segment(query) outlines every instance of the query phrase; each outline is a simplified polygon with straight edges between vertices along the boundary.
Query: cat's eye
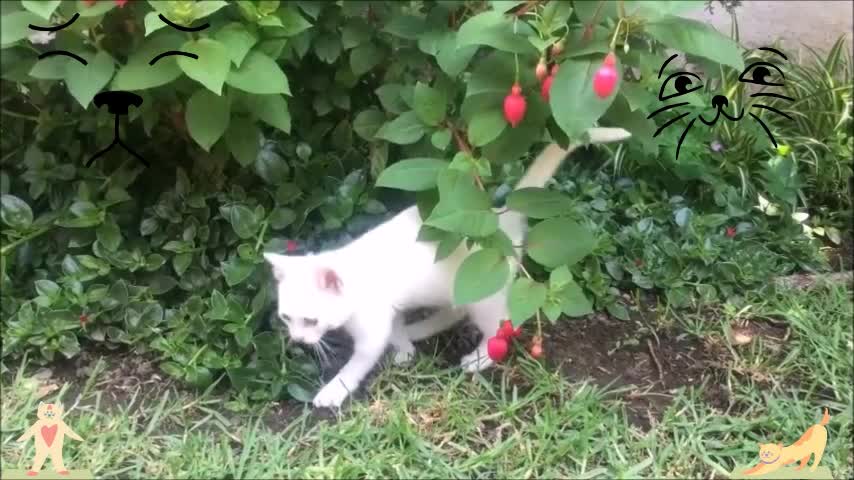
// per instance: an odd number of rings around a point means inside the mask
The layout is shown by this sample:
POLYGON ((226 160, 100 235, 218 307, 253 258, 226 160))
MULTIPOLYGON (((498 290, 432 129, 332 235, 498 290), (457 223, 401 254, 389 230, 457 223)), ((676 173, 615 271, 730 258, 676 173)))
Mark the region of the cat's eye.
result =
POLYGON ((318 324, 318 320, 314 318, 305 318, 304 317, 303 322, 307 327, 313 327, 317 325, 318 324))
POLYGON ((667 77, 662 84, 659 94, 659 100, 662 101, 690 93, 703 87, 700 77, 693 73, 689 72, 676 72, 667 77), (672 88, 676 92, 665 96, 665 91, 670 84, 672 84, 672 88), (692 78, 696 80, 696 85, 692 80, 692 78))
POLYGON ((771 86, 783 86, 783 83, 778 83, 772 80, 782 81, 785 80, 784 74, 779 68, 772 64, 767 62, 756 62, 745 69, 739 77, 739 81, 758 85, 771 86), (772 74, 772 70, 776 72, 772 74))

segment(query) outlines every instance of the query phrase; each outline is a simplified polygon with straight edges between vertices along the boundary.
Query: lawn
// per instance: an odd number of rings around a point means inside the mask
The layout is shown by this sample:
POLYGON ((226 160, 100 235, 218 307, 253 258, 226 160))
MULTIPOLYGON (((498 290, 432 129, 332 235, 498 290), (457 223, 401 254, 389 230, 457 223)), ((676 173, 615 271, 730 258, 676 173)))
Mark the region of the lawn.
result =
POLYGON ((747 306, 738 310, 723 308, 684 313, 647 308, 630 322, 616 322, 595 315, 578 321, 586 323, 568 332, 547 331, 546 361, 540 364, 519 353, 503 366, 480 375, 465 374, 451 364, 454 352, 442 351, 443 338, 421 347, 416 365, 383 367, 367 387, 336 416, 289 400, 237 413, 239 405, 213 388, 201 393, 184 390, 161 378, 143 358, 117 355, 90 355, 72 367, 55 367, 53 371, 10 365, 2 380, 2 469, 26 469, 33 454, 32 442, 22 446, 14 441, 30 423, 38 400, 64 402, 67 422, 86 442, 66 442, 66 464, 92 470, 98 478, 300 478, 385 477, 408 478, 534 477, 557 478, 726 478, 734 466, 757 463, 757 442, 793 442, 829 408, 829 438, 822 465, 830 468, 835 478, 850 478, 854 471, 852 452, 852 308, 850 287, 836 284, 760 297, 747 294, 747 306), (583 337, 599 331, 596 343, 583 337))

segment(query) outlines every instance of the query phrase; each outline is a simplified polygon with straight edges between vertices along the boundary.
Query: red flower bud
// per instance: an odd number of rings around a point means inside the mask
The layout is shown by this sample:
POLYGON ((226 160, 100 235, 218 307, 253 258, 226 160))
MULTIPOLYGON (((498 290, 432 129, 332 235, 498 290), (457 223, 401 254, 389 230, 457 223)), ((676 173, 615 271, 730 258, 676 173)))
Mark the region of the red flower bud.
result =
POLYGON ((524 117, 526 109, 526 103, 525 99, 521 94, 521 89, 518 84, 514 84, 511 89, 511 93, 504 98, 504 116, 510 125, 515 128, 522 120, 524 117))
POLYGON ((501 325, 497 332, 496 336, 508 340, 517 337, 521 334, 521 327, 513 328, 512 322, 509 320, 504 320, 501 325))
POLYGON ((81 326, 85 326, 89 319, 87 314, 81 314, 79 317, 79 322, 81 326))
POLYGON ((736 228, 731 226, 726 228, 726 233, 725 233, 727 237, 731 238, 735 237, 736 233, 736 228))
POLYGON ((541 86, 541 96, 547 103, 550 99, 550 89, 552 85, 554 78, 553 74, 546 77, 541 86))
POLYGON ((115 3, 119 8, 123 8, 128 2, 128 0, 114 0, 115 3))
POLYGON ((487 352, 489 357, 494 361, 499 362, 506 358, 509 349, 509 345, 506 339, 497 336, 489 338, 487 345, 487 352))
POLYGON ((618 80, 618 73, 616 67, 616 58, 613 53, 609 53, 605 58, 601 67, 595 72, 593 80, 593 88, 596 95, 601 98, 605 98, 613 94, 614 90, 618 80))
POLYGON ((288 252, 292 252, 296 250, 297 248, 297 242, 296 242, 292 240, 288 240, 287 242, 286 251, 288 252))
POLYGON ((563 52, 564 48, 564 42, 565 41, 561 40, 552 45, 551 50, 551 56, 553 57, 558 55, 563 52))
POLYGON ((538 80, 542 81, 548 74, 548 68, 543 58, 541 58, 535 69, 535 74, 538 80))

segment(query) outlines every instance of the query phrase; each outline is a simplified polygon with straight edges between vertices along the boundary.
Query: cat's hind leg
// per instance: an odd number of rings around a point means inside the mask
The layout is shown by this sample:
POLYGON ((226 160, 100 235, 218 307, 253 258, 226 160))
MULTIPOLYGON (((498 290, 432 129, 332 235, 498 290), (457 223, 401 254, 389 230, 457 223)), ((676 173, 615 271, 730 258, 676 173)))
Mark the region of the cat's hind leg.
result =
POLYGON ((466 311, 461 308, 444 307, 422 320, 406 325, 406 335, 412 341, 419 341, 433 336, 452 327, 461 321, 466 316, 466 311))
POLYGON ((795 469, 796 470, 800 470, 804 468, 807 464, 812 454, 808 454, 804 457, 800 459, 800 463, 799 464, 795 469))
POLYGON ((480 371, 487 368, 493 364, 487 353, 487 345, 488 339, 496 334, 502 320, 510 318, 507 306, 507 288, 505 287, 499 292, 483 300, 466 306, 471 321, 482 333, 483 337, 474 351, 462 357, 461 364, 462 368, 471 372, 480 371))

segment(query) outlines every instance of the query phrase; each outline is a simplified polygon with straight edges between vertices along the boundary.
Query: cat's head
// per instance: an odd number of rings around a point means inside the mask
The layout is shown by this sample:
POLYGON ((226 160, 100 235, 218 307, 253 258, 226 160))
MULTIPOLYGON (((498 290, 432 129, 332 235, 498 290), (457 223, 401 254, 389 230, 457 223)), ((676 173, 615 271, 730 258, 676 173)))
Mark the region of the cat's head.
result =
POLYGON ((327 331, 341 327, 353 314, 353 309, 349 301, 342 293, 344 286, 339 276, 333 268, 323 263, 324 257, 311 255, 301 256, 284 255, 265 253, 265 259, 270 263, 277 283, 278 315, 281 321, 287 326, 290 338, 304 344, 316 344, 327 331))
POLYGON ((780 456, 783 446, 781 443, 771 443, 765 444, 759 443, 759 452, 760 460, 766 462, 773 462, 780 456))
POLYGON ((41 420, 52 421, 56 421, 60 419, 63 412, 63 408, 62 404, 57 404, 40 402, 37 411, 37 417, 41 420))

